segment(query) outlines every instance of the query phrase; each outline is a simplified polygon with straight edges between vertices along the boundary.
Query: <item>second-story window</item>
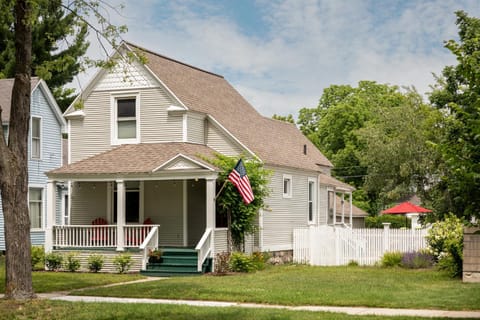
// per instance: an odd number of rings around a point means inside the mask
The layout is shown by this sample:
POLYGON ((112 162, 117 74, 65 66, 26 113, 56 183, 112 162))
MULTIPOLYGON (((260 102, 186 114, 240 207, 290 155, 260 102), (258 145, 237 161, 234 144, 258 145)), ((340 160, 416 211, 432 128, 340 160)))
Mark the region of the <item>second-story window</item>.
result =
POLYGON ((40 159, 41 157, 41 118, 37 117, 32 117, 31 126, 31 158, 34 159, 40 159))
POLYGON ((117 99, 117 139, 136 139, 137 128, 136 111, 136 98, 123 98, 121 99, 117 99))

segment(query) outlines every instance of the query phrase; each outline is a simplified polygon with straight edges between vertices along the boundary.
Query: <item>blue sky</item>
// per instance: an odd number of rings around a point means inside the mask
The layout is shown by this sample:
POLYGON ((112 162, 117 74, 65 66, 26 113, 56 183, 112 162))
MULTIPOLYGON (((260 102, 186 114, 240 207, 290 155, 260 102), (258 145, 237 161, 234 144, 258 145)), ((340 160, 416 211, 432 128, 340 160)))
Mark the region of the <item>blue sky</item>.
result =
MULTIPOLYGON (((420 93, 425 94, 434 82, 432 72, 439 74, 444 66, 455 64, 454 56, 443 46, 443 41, 457 38, 454 11, 463 10, 472 16, 480 17, 480 0, 472 0, 292 0, 225 0, 221 1, 205 0, 127 0, 121 16, 111 13, 112 19, 115 23, 127 24, 129 30, 124 39, 167 56, 222 75, 258 110, 267 116, 292 113, 295 117, 301 107, 315 107, 324 89, 333 84, 346 84, 355 85, 361 80, 370 80, 402 86, 415 86, 420 93)), ((96 40, 92 39, 90 53, 93 57, 100 53, 96 40)))

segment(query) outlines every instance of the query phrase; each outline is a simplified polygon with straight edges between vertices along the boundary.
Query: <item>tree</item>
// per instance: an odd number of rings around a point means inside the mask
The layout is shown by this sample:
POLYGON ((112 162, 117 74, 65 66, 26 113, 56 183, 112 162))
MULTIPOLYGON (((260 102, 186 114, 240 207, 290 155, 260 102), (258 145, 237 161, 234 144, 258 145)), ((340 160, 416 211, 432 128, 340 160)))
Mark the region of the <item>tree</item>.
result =
POLYGON ((363 189, 370 194, 378 194, 380 203, 387 203, 416 194, 425 200, 428 190, 435 182, 435 173, 439 163, 438 152, 432 147, 432 143, 438 142, 441 135, 443 117, 441 113, 430 105, 424 104, 421 97, 417 92, 411 91, 405 94, 404 103, 398 106, 384 109, 377 116, 356 132, 360 143, 365 147, 358 154, 361 165, 368 169, 364 182, 363 189))
MULTIPOLYGON (((217 181, 218 190, 221 191, 216 200, 218 213, 225 216, 231 215, 231 221, 229 224, 229 234, 234 246, 237 250, 242 247, 246 235, 254 232, 256 219, 259 210, 266 207, 265 200, 269 193, 267 186, 271 172, 265 169, 262 162, 255 159, 251 159, 244 161, 244 163, 254 196, 254 200, 250 204, 246 205, 243 201, 241 196, 236 188, 232 183, 228 182, 228 176, 237 163, 238 159, 234 157, 230 157, 218 154, 213 158, 205 159, 221 169, 217 181)), ((231 244, 228 245, 230 250, 231 244)))
MULTIPOLYGON (((5 140, 4 132, 0 129, 0 191, 2 198, 6 251, 6 270, 5 297, 9 299, 28 299, 34 296, 31 274, 30 241, 30 225, 28 207, 27 147, 30 113, 30 108, 32 57, 32 30, 38 20, 35 14, 39 7, 37 2, 32 0, 16 0, 14 7, 15 63, 15 78, 12 93, 8 143, 5 140)), ((115 47, 115 39, 125 27, 118 28, 112 25, 99 12, 99 3, 95 1, 78 0, 71 3, 71 12, 76 12, 84 22, 89 13, 93 12, 99 23, 98 27, 93 29, 115 47)), ((0 105, 0 119, 2 110, 0 105)))
MULTIPOLYGON (((89 44, 86 40, 87 30, 87 23, 81 19, 75 10, 65 13, 61 0, 37 0, 35 8, 36 21, 32 25, 32 56, 31 73, 44 79, 52 91, 61 109, 65 110, 74 98, 72 89, 63 89, 64 85, 71 82, 76 75, 81 71, 85 61, 82 58, 85 54, 89 44)), ((15 1, 7 0, 0 5, 0 35, 2 40, 0 44, 0 77, 11 78, 15 76, 15 49, 14 44, 15 38, 13 25, 14 21, 13 8, 15 1)))
POLYGON ((447 114, 446 129, 441 142, 436 145, 444 161, 440 171, 439 183, 432 189, 433 203, 439 214, 443 216, 449 212, 453 212, 458 216, 468 219, 473 216, 480 217, 480 78, 480 19, 468 16, 465 12, 458 10, 456 23, 459 29, 459 41, 450 40, 444 45, 456 56, 458 64, 454 66, 448 66, 443 69, 442 76, 438 78, 430 97, 432 104, 447 114))
POLYGON ((290 123, 295 124, 295 121, 292 115, 290 114, 286 115, 288 116, 276 115, 275 113, 272 117, 272 119, 274 119, 290 123))
POLYGON ((366 173, 366 168, 362 166, 358 157, 358 152, 364 148, 356 136, 356 130, 364 127, 366 123, 376 117, 381 110, 400 105, 405 98, 396 86, 390 86, 369 81, 360 81, 357 88, 346 85, 333 85, 325 89, 320 100, 318 107, 314 109, 301 108, 298 122, 303 133, 331 160, 335 167, 333 174, 346 182, 351 184, 358 188, 363 185, 363 178, 366 173))

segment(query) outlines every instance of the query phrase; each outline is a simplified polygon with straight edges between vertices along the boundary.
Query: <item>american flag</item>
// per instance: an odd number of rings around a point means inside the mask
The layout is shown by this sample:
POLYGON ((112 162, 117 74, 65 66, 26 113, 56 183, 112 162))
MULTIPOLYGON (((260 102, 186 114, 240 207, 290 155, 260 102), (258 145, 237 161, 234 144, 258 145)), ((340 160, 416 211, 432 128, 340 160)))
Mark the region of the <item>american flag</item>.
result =
POLYGON ((254 196, 246 170, 241 158, 228 176, 228 180, 232 182, 237 188, 239 192, 243 199, 244 203, 248 205, 250 203, 254 200, 254 196))

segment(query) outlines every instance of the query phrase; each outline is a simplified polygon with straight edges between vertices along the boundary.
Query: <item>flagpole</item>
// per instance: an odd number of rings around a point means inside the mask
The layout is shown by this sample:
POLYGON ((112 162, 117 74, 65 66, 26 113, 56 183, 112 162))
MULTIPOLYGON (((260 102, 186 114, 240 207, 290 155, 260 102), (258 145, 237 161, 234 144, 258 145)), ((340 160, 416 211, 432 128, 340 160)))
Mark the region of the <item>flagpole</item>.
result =
POLYGON ((223 190, 225 186, 228 182, 230 180, 226 179, 224 182, 224 183, 219 191, 216 195, 214 199, 215 200, 216 200, 223 190))

